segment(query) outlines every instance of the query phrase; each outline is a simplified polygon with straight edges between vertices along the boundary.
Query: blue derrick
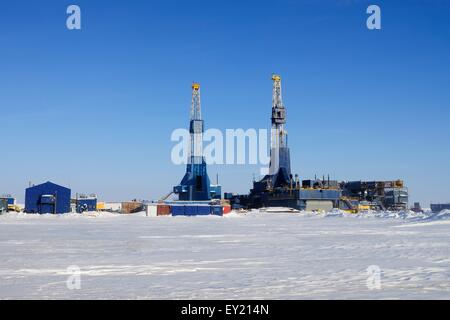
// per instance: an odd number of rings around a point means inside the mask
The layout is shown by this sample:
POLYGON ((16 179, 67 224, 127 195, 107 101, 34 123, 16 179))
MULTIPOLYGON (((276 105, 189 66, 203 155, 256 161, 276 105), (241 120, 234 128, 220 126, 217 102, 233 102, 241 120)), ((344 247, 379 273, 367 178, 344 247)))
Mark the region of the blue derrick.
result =
POLYGON ((203 136, 204 128, 204 123, 201 116, 200 91, 200 85, 195 83, 192 85, 192 99, 190 123, 189 127, 190 137, 190 146, 188 162, 185 175, 179 185, 178 185, 173 188, 173 192, 178 195, 179 201, 205 201, 213 199, 211 198, 220 199, 221 197, 221 190, 220 186, 212 186, 208 176, 206 163, 201 151, 202 151, 203 136))

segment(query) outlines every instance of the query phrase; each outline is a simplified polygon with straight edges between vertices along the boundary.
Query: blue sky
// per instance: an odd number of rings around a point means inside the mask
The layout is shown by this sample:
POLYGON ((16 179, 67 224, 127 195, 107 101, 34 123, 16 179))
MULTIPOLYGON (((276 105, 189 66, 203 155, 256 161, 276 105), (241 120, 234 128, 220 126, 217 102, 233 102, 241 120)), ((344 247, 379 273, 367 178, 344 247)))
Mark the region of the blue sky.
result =
MULTIPOLYGON (((196 80, 202 84, 202 106, 207 128, 269 128, 271 105, 271 72, 282 74, 284 100, 288 113, 288 127, 293 170, 303 178, 326 174, 340 180, 404 179, 409 187, 412 202, 450 201, 450 147, 450 1, 202 1, 60 1, 2 1, 0 16, 0 130, 2 138, 0 193, 13 193, 20 201, 29 182, 38 183, 49 180, 72 187, 73 192, 96 192, 102 200, 155 199, 168 192, 182 178, 185 168, 171 164, 171 131, 188 125, 191 83, 196 80), (378 4, 382 11, 382 30, 372 32, 366 28, 366 9, 369 4, 378 4), (66 7, 71 4, 80 5, 82 12, 82 31, 66 30, 66 7)), ((210 176, 219 174, 223 190, 244 193, 250 188, 253 173, 259 173, 259 166, 234 166, 210 166, 210 176)))

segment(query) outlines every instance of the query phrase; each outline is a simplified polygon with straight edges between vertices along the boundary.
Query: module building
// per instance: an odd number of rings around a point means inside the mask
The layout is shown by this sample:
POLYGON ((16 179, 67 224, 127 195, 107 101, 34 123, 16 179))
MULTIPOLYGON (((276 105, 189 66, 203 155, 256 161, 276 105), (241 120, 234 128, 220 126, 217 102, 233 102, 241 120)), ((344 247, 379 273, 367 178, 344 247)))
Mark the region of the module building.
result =
POLYGON ((42 184, 33 186, 26 189, 25 198, 25 213, 46 214, 61 214, 70 212, 71 193, 71 189, 49 182, 47 182, 42 184))
POLYGON ((16 201, 14 197, 13 197, 9 194, 5 194, 0 196, 0 201, 6 204, 6 208, 5 211, 19 212, 20 210, 20 208, 16 205, 16 201))
POLYGON ((450 210, 450 203, 441 203, 437 204, 431 204, 431 209, 433 213, 439 213, 444 210, 450 210))
POLYGON ((75 210, 77 213, 90 212, 97 211, 97 196, 94 194, 87 195, 85 194, 76 194, 76 199, 72 200, 72 202, 75 206, 75 210))
POLYGON ((0 214, 7 212, 8 212, 8 205, 6 200, 0 198, 0 214))

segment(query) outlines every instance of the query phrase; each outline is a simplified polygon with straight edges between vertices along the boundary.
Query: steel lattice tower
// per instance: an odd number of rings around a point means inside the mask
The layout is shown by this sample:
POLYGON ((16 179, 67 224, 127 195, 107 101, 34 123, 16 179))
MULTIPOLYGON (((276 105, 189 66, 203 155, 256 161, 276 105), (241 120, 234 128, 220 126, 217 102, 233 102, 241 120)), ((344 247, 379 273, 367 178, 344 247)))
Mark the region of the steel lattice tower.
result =
POLYGON ((272 101, 272 114, 271 121, 272 125, 271 136, 271 156, 270 175, 277 175, 282 174, 284 179, 287 183, 290 179, 291 174, 290 163, 290 154, 287 141, 287 132, 284 127, 286 123, 286 110, 282 101, 282 97, 281 76, 273 74, 272 77, 273 84, 272 101))
POLYGON ((190 146, 188 163, 195 164, 201 164, 203 161, 203 135, 204 131, 203 122, 201 115, 201 107, 200 86, 197 82, 192 85, 192 97, 190 119, 190 146))
POLYGON ((174 187, 174 193, 178 194, 179 200, 188 201, 192 201, 211 200, 211 189, 210 180, 207 173, 206 163, 203 154, 203 143, 204 123, 202 119, 201 112, 200 85, 197 83, 192 84, 192 98, 190 116, 190 125, 189 129, 190 135, 190 148, 188 154, 188 160, 186 173, 179 185, 174 187))
POLYGON ((278 148, 287 146, 287 132, 284 131, 284 125, 286 122, 286 111, 282 101, 281 81, 281 77, 278 75, 273 75, 272 78, 273 82, 272 105, 272 131, 271 148, 278 148))

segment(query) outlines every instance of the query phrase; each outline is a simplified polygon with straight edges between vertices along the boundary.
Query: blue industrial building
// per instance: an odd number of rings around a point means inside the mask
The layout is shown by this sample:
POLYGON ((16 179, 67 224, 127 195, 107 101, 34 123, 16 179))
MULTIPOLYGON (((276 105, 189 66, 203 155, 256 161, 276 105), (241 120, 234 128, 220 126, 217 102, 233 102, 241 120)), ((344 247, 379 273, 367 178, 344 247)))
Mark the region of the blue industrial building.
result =
POLYGON ((9 205, 15 205, 15 199, 10 195, 2 195, 1 197, 0 195, 0 199, 5 200, 8 206, 9 205))
POLYGON ((431 204, 431 209, 433 213, 439 213, 444 210, 450 210, 450 203, 445 203, 441 204, 431 204))
POLYGON ((76 205, 76 212, 79 213, 87 212, 92 211, 96 211, 97 209, 97 197, 93 195, 91 196, 83 196, 77 197, 76 201, 75 199, 76 205))
POLYGON ((65 187, 49 182, 47 182, 42 184, 30 187, 26 189, 25 198, 25 212, 29 213, 44 214, 61 214, 70 212, 71 190, 65 187))
POLYGON ((7 212, 8 212, 8 205, 6 200, 0 198, 0 214, 7 212))

